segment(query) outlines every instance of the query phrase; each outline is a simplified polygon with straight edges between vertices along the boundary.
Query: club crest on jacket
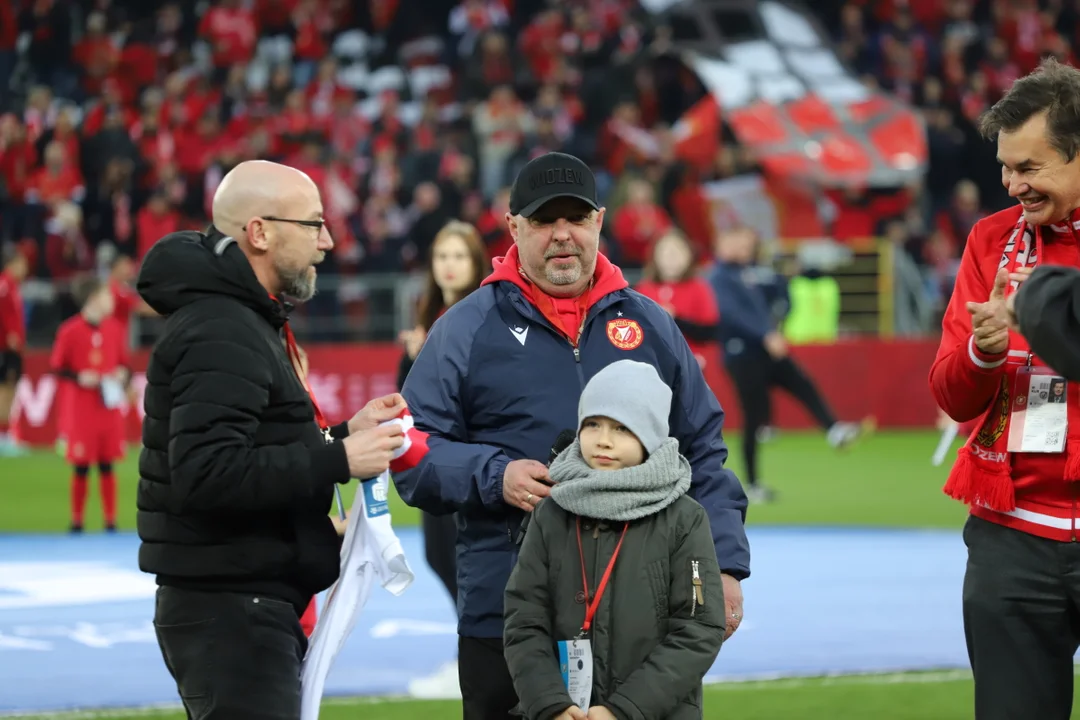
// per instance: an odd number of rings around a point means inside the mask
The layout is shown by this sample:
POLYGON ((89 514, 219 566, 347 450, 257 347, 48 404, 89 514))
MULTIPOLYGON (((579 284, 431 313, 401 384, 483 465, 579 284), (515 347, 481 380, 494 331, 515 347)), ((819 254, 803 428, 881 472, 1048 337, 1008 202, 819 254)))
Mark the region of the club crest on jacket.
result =
POLYGON ((622 350, 634 350, 643 343, 643 331, 638 321, 622 318, 618 318, 608 322, 606 328, 607 335, 611 343, 616 347, 622 350))

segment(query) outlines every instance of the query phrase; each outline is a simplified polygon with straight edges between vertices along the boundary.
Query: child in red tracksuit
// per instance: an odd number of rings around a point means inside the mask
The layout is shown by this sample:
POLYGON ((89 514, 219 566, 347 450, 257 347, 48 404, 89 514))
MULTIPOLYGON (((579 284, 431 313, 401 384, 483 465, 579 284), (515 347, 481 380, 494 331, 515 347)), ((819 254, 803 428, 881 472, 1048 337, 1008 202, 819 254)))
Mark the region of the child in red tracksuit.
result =
POLYGON ((82 533, 90 466, 97 466, 106 532, 116 531, 116 484, 114 464, 124 456, 124 418, 122 408, 130 376, 127 343, 120 325, 113 316, 113 297, 107 283, 91 276, 75 284, 74 294, 81 307, 80 313, 64 322, 58 330, 51 356, 51 371, 65 383, 59 417, 61 435, 67 440, 66 459, 73 467, 71 491, 71 533, 82 533))

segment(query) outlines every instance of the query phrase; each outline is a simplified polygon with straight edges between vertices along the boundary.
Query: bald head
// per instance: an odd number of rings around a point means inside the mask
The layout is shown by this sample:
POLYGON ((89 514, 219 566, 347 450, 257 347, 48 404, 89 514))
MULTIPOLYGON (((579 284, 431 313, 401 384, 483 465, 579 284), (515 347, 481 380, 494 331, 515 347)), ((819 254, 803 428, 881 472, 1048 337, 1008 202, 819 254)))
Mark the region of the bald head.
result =
POLYGON ((213 223, 221 231, 239 241, 245 237, 244 227, 254 218, 265 217, 281 217, 299 219, 317 219, 321 217, 322 207, 317 187, 307 174, 297 169, 269 161, 255 160, 242 162, 224 176, 214 196, 212 209, 213 223))
POLYGON ((319 189, 307 174, 293 168, 267 161, 247 161, 238 165, 224 177, 215 194, 212 211, 214 226, 221 232, 233 238, 247 257, 260 284, 273 296, 283 293, 298 301, 306 301, 315 294, 316 266, 334 246, 324 221, 319 189))

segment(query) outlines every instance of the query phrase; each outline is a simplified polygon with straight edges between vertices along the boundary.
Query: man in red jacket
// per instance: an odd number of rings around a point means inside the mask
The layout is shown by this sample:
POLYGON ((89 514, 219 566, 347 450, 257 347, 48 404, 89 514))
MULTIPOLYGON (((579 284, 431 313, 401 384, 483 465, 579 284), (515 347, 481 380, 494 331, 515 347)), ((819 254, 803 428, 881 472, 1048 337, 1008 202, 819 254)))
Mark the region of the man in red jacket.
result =
POLYGON ((1025 338, 1009 329, 1009 298, 1037 264, 1080 266, 1080 71, 1048 60, 1033 74, 1022 79, 979 121, 985 137, 996 140, 1003 183, 1020 204, 976 222, 968 238, 954 291, 943 324, 943 338, 930 374, 930 386, 939 405, 957 422, 979 421, 959 455, 944 492, 972 506, 964 531, 969 556, 963 590, 963 613, 967 644, 975 679, 975 716, 982 720, 1033 718, 1063 720, 1070 716, 1073 693, 1073 659, 1080 643, 1080 529, 1080 386, 1067 381, 1031 352, 1025 338), (1051 390, 1065 382, 1067 402, 1049 402, 1051 390))
POLYGON ((0 270, 0 456, 21 454, 23 450, 10 435, 9 423, 17 385, 22 373, 22 355, 26 340, 26 331, 24 311, 19 289, 29 270, 28 260, 22 252, 14 250, 4 256, 3 266, 0 270))

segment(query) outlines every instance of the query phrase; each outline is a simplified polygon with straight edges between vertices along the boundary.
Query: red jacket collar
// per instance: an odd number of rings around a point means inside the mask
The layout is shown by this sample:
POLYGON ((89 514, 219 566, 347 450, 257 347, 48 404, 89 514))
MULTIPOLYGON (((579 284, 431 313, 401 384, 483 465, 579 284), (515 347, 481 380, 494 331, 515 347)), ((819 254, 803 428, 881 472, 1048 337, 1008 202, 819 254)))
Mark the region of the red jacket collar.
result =
MULTIPOLYGON (((492 262, 493 272, 481 282, 481 286, 502 281, 511 283, 520 288, 527 299, 535 305, 535 294, 543 292, 526 277, 521 269, 517 244, 510 248, 505 256, 494 258, 492 262)), ((603 297, 613 292, 627 288, 628 284, 619 268, 608 260, 603 254, 598 252, 592 285, 586 307, 590 307, 603 297)))

